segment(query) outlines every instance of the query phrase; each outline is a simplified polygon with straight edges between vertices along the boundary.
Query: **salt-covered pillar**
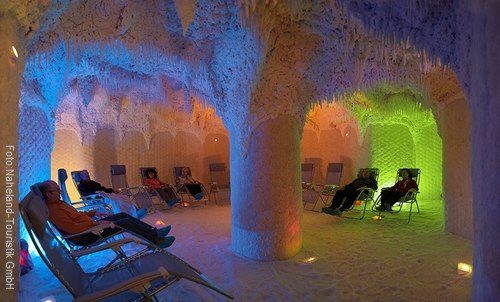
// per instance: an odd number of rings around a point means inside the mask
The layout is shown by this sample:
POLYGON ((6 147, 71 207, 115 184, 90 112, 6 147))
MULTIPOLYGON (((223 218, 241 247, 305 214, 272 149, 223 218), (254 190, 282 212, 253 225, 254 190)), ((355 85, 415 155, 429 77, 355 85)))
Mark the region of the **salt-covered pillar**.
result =
POLYGON ((242 256, 257 260, 277 260, 290 258, 300 250, 302 243, 302 234, 301 229, 302 213, 300 179, 300 127, 296 119, 288 115, 279 115, 275 118, 266 120, 257 126, 251 135, 247 153, 242 155, 239 139, 231 139, 230 146, 230 156, 231 160, 232 240, 231 245, 234 252, 242 256))
POLYGON ((474 232, 473 301, 500 301, 500 194, 499 189, 500 175, 500 65, 497 61, 500 57, 500 37, 497 32, 500 25, 500 6, 496 0, 471 2, 472 22, 472 30, 470 56, 464 59, 470 60, 470 68, 467 72, 468 81, 470 85, 470 106, 472 113, 472 181, 474 232))

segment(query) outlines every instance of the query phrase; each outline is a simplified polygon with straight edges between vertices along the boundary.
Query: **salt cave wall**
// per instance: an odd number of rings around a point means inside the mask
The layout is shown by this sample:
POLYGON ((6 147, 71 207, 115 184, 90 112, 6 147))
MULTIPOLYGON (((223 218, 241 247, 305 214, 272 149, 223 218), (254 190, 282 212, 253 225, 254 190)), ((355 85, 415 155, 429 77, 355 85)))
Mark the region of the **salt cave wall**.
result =
MULTIPOLYGON (((139 172, 140 167, 157 167, 160 180, 170 183, 175 183, 173 168, 177 166, 190 166, 194 177, 206 183, 210 181, 208 167, 210 163, 222 162, 229 166, 229 137, 220 120, 211 108, 195 102, 190 114, 171 107, 164 108, 157 104, 138 101, 133 104, 121 98, 118 102, 127 105, 116 107, 116 101, 101 89, 90 95, 90 100, 86 105, 81 98, 81 91, 72 91, 63 99, 56 112, 54 148, 51 154, 52 178, 57 180, 57 169, 64 168, 69 172, 75 170, 88 169, 93 179, 110 188, 110 164, 124 164, 127 168, 127 178, 130 186, 142 185, 142 181, 139 172)), ((78 199, 79 196, 73 184, 67 185, 71 199, 78 199)))

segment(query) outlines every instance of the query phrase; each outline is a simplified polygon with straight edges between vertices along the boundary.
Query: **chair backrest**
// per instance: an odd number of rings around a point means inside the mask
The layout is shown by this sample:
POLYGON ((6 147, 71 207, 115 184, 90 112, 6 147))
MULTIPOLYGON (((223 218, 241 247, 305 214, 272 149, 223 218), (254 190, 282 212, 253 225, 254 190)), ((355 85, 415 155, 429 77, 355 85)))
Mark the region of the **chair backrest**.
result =
POLYGON ((140 173, 141 177, 142 185, 145 185, 145 181, 147 178, 146 171, 148 171, 150 169, 154 170, 157 174, 158 172, 156 168, 157 167, 141 167, 140 169, 140 173))
POLYGON ((419 168, 400 168, 397 173, 396 182, 402 179, 402 175, 401 174, 402 170, 407 169, 410 171, 413 181, 414 179, 417 183, 417 185, 419 185, 420 177, 421 172, 419 168))
POLYGON ((82 196, 82 192, 80 192, 78 185, 79 185, 82 179, 81 178, 81 173, 87 170, 78 170, 74 171, 71 171, 71 176, 74 184, 77 190, 80 195, 81 196, 82 196))
POLYGON ((30 237, 41 258, 53 273, 74 297, 83 295, 90 282, 87 276, 53 231, 48 222, 49 211, 44 201, 38 194, 41 194, 39 188, 39 184, 32 185, 32 191, 27 194, 19 204, 20 213, 30 237))
POLYGON ((126 175, 126 169, 125 165, 111 165, 110 167, 110 171, 112 188, 116 190, 122 188, 129 188, 126 175))
POLYGON ((301 166, 302 178, 302 182, 308 183, 312 182, 314 171, 314 164, 312 163, 302 163, 301 166))
POLYGON ((327 168, 326 176, 325 185, 335 185, 339 186, 340 184, 343 168, 343 163, 328 163, 327 168))
POLYGON ((62 200, 71 205, 72 203, 69 196, 66 185, 66 181, 68 178, 67 172, 65 169, 61 168, 62 169, 58 169, 58 183, 61 190, 61 196, 62 200))
POLYGON ((220 188, 228 188, 230 187, 230 183, 229 178, 226 171, 226 167, 225 163, 210 163, 209 166, 210 182, 215 183, 213 182, 217 183, 217 187, 220 188))
POLYGON ((378 182, 379 174, 379 169, 377 168, 360 168, 357 176, 358 178, 361 177, 361 174, 363 170, 369 170, 370 176, 370 177, 374 179, 378 182))

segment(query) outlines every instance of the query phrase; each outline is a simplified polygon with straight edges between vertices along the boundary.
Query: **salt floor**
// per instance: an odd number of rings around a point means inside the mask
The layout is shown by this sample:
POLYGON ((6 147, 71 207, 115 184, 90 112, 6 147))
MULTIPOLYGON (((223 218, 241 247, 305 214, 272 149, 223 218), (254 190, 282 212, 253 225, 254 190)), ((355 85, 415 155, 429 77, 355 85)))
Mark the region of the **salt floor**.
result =
MULTIPOLYGON (((457 272, 457 262, 472 263, 472 242, 444 232, 442 202, 435 200, 420 201, 421 213, 413 215, 411 223, 407 225, 407 211, 397 214, 389 214, 380 221, 370 219, 377 214, 371 211, 363 220, 340 218, 317 212, 303 211, 303 248, 294 258, 285 261, 259 262, 235 256, 230 249, 230 207, 210 205, 197 208, 178 208, 149 215, 144 221, 153 224, 160 221, 173 225, 171 233, 178 239, 169 250, 203 272, 206 276, 235 297, 235 301, 461 301, 471 301, 471 276, 457 272), (307 263, 312 257, 315 261, 307 263)), ((51 295, 59 302, 72 300, 71 296, 37 256, 34 270, 21 278, 19 301, 37 301, 51 295)), ((157 296, 160 301, 229 301, 222 296, 204 287, 186 280, 181 280, 165 290, 157 296)), ((85 265, 98 266, 104 257, 98 258, 84 260, 85 265)))

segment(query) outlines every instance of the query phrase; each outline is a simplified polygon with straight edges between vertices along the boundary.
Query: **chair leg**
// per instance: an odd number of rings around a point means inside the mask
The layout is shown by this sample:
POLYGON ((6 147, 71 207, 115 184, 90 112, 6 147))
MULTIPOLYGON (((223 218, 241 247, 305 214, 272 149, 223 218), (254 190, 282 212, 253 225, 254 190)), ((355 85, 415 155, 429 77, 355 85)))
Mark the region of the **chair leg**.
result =
POLYGON ((410 205, 410 210, 408 220, 407 224, 408 223, 409 223, 411 219, 412 211, 413 202, 411 202, 410 205))

